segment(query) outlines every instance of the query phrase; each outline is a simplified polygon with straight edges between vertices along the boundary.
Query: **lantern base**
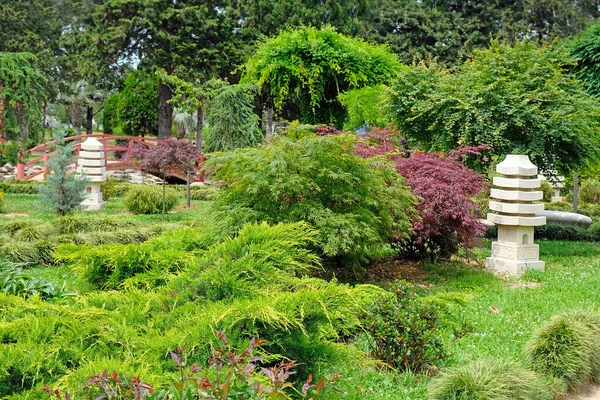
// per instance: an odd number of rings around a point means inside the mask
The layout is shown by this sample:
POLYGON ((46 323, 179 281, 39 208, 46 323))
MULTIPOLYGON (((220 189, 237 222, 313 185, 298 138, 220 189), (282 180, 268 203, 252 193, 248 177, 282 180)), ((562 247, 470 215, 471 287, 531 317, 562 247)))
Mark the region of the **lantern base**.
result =
POLYGON ((520 276, 527 270, 532 269, 544 271, 545 267, 545 261, 518 261, 495 257, 488 257, 486 260, 486 269, 496 274, 515 276, 520 276))

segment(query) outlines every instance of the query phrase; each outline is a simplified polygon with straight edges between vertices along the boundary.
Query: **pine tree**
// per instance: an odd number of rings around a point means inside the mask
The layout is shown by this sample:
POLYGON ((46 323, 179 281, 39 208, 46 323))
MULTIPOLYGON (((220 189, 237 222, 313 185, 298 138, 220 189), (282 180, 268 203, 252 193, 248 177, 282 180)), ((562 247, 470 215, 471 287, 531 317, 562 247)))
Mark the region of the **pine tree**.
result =
POLYGON ((43 201, 52 211, 58 215, 63 216, 75 210, 80 208, 85 196, 87 184, 87 179, 81 176, 69 174, 69 168, 73 162, 73 143, 68 143, 65 141, 66 131, 62 128, 53 128, 54 138, 57 145, 55 153, 51 156, 48 162, 48 167, 51 173, 47 178, 46 183, 40 187, 40 193, 43 201))

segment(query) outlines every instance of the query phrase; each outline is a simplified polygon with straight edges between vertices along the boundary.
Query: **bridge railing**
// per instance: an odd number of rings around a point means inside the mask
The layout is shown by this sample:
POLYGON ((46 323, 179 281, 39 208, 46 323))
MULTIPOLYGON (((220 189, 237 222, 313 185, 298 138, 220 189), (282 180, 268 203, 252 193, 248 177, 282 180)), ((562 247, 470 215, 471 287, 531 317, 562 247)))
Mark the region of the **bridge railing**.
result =
MULTIPOLYGON (((101 134, 94 134, 90 135, 78 135, 65 138, 67 142, 75 141, 74 150, 77 157, 81 148, 81 143, 90 137, 95 137, 103 144, 104 148, 105 165, 107 170, 130 169, 138 169, 139 167, 132 161, 130 157, 134 150, 136 145, 155 146, 159 140, 155 138, 101 134), (127 143, 111 144, 107 142, 116 141, 127 141, 127 143), (124 152, 123 156, 119 158, 115 157, 116 152, 124 152), (112 157, 107 157, 110 152, 112 157)), ((35 147, 19 154, 20 161, 17 165, 17 179, 26 180, 30 180, 42 175, 46 176, 49 171, 47 166, 50 156, 54 154, 53 147, 57 142, 51 141, 35 147), (30 167, 41 164, 41 169, 27 174, 27 167, 30 167), (25 162, 28 156, 33 158, 25 162)), ((199 159, 200 165, 204 162, 204 158, 202 154, 199 159)), ((196 180, 203 181, 203 174, 196 180)), ((183 179, 178 173, 173 175, 183 179)))

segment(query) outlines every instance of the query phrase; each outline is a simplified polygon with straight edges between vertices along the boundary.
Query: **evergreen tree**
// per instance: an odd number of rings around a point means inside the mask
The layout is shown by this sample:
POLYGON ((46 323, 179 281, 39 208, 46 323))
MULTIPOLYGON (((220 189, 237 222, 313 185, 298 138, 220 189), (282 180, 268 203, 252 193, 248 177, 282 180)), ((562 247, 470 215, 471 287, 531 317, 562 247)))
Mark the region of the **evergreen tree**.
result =
POLYGON ((79 208, 85 197, 88 180, 81 176, 69 174, 69 170, 73 162, 73 143, 67 143, 65 140, 66 133, 64 129, 54 128, 54 137, 57 145, 55 153, 50 158, 48 164, 51 174, 47 177, 46 184, 40 187, 41 200, 57 215, 63 216, 79 208))

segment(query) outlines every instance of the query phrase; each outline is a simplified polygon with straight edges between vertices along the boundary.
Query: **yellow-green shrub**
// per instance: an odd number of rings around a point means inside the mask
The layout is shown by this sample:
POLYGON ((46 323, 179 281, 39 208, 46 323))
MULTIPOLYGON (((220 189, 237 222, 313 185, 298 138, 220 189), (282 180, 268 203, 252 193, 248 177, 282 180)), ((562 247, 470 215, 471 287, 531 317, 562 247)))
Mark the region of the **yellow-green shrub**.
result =
MULTIPOLYGON (((161 186, 144 186, 140 185, 131 187, 125 196, 124 202, 128 210, 135 214, 160 214, 163 210, 163 194, 161 186)), ((178 201, 180 196, 172 190, 168 189, 165 195, 165 212, 169 211, 175 206, 178 201)))

